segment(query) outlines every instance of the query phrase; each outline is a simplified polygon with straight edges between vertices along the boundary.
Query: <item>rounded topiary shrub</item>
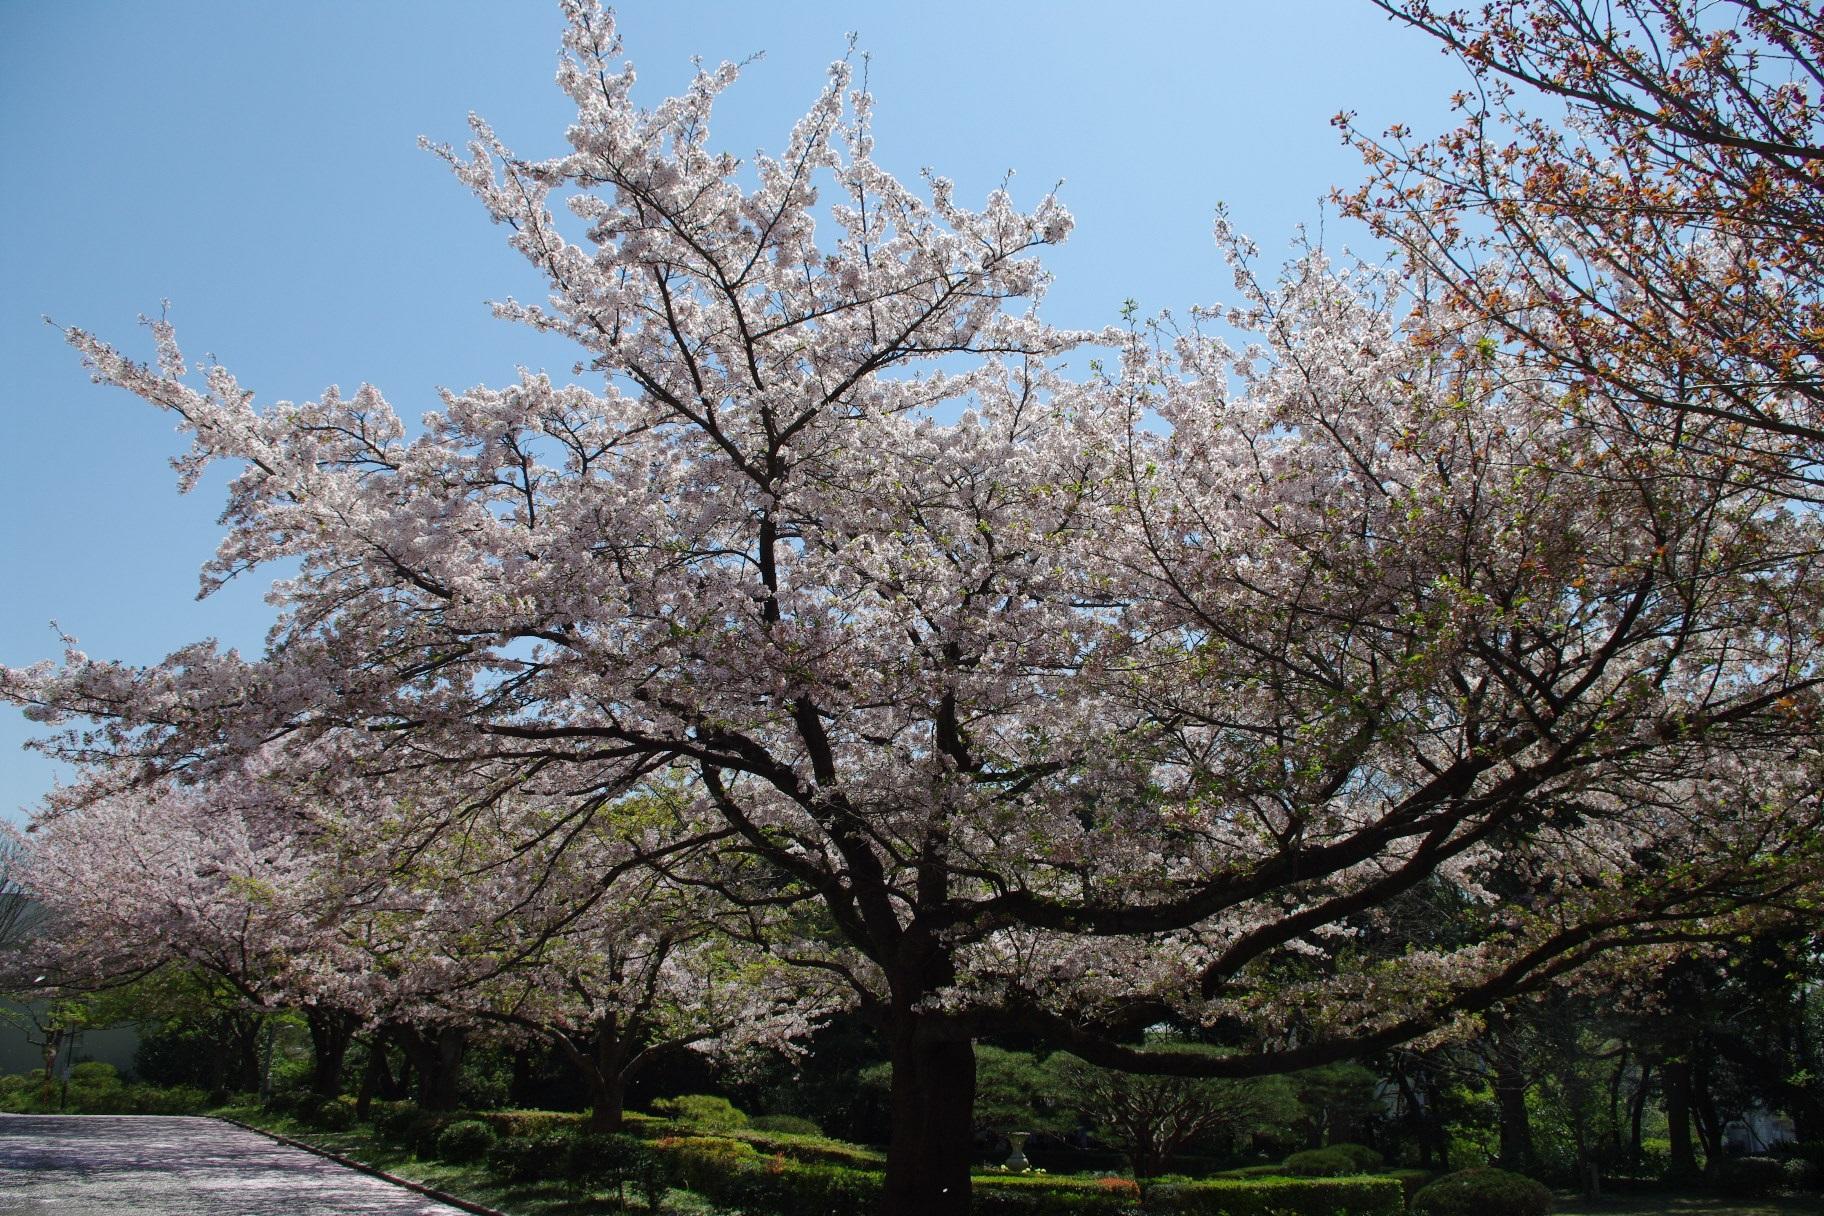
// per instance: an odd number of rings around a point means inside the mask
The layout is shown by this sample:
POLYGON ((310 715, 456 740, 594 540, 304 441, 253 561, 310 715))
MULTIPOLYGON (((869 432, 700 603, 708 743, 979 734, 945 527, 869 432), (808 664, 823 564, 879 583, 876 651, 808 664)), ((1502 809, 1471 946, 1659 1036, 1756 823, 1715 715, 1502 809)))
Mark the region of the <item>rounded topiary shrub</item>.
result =
POLYGON ((452 1163, 461 1164, 483 1160, 498 1138, 487 1124, 477 1120, 461 1120, 442 1128, 435 1140, 435 1154, 438 1159, 452 1163))
POLYGON ((1304 1177, 1333 1177, 1363 1172, 1356 1164, 1353 1156, 1337 1147, 1328 1147, 1295 1153, 1286 1158, 1282 1168, 1289 1174, 1304 1177))
POLYGON ((1481 1167, 1457 1171, 1425 1186, 1414 1195, 1410 1210, 1417 1216, 1545 1216, 1551 1209, 1552 1195, 1544 1185, 1523 1175, 1490 1167, 1481 1167))

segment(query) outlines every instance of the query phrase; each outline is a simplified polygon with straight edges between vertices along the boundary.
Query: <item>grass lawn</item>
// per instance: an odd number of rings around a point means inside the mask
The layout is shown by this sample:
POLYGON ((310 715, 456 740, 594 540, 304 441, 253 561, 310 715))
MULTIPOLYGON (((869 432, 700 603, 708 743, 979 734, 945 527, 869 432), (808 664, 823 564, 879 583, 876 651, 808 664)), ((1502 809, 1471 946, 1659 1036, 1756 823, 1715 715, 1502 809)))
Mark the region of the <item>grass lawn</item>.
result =
POLYGON ((1634 1194, 1606 1196, 1592 1200, 1572 1192, 1559 1192, 1554 1207, 1554 1216, 1819 1216, 1824 1210, 1824 1202, 1816 1195, 1774 1199, 1734 1199, 1711 1196, 1646 1195, 1634 1194))

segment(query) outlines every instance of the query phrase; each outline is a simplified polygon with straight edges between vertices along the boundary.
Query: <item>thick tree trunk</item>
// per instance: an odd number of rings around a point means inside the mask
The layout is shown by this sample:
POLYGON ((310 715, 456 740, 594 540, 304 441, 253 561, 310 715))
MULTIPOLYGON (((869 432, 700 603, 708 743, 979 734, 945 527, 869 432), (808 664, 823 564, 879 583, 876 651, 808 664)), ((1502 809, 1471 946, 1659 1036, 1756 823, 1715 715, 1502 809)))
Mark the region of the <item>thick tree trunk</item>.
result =
POLYGON ((458 1104, 458 1091, 465 1036, 461 1028, 445 1026, 430 1033, 414 1028, 398 1034, 399 1040, 405 1048, 416 1073, 416 1101, 422 1109, 430 1111, 455 1110, 458 1104))
POLYGON ((975 1061, 972 1041, 936 1037, 924 1031, 917 1017, 903 1015, 889 1033, 892 1074, 890 1101, 892 1131, 888 1152, 882 1216, 969 1216, 975 1061))
POLYGON ((1534 1157, 1529 1115, 1526 1106, 1527 1081, 1509 1044, 1497 1039, 1492 1056, 1495 1076, 1494 1083, 1499 1125, 1499 1162, 1502 1168, 1525 1173, 1532 1168, 1534 1157))
POLYGON ((617 1018, 609 1015, 593 1025, 588 1038, 581 1042, 566 1032, 548 1028, 546 1032, 553 1043, 570 1062, 584 1082, 590 1105, 587 1125, 590 1131, 614 1133, 622 1129, 626 1086, 631 1076, 637 1045, 624 1042, 618 1033, 620 1027, 617 1018))
POLYGON ((619 1070, 588 1077, 590 1106, 586 1127, 592 1132, 615 1133, 622 1129, 625 1097, 625 1084, 619 1070))
POLYGON ((342 1076, 347 1053, 359 1021, 347 1013, 312 1008, 306 1011, 306 1019, 310 1034, 313 1052, 310 1090, 323 1098, 333 1098, 340 1094, 342 1087, 342 1076))

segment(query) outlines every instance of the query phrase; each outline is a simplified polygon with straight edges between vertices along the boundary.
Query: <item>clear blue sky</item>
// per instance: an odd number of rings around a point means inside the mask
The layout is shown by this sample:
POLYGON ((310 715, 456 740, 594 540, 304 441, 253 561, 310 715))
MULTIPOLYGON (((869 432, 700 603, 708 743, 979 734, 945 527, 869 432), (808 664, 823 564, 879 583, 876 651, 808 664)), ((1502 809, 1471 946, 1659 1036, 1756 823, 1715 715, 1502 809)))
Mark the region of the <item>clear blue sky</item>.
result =
MULTIPOLYGON (((555 5, 528 0, 319 0, 293 4, 231 0, 0 0, 0 367, 0 446, 10 465, 0 489, 0 661, 17 664, 57 655, 54 618, 92 654, 144 663, 203 635, 256 651, 272 614, 254 583, 195 602, 196 569, 215 547, 221 478, 180 499, 166 461, 182 448, 169 419, 125 394, 91 385, 44 315, 146 351, 134 320, 167 299, 187 355, 216 354, 267 402, 371 381, 410 419, 434 403, 433 388, 505 381, 520 363, 562 373, 572 360, 565 348, 489 317, 487 299, 540 294, 531 272, 416 137, 461 142, 469 110, 483 114, 522 155, 558 152, 568 112, 551 79, 561 22, 555 5)), ((1327 121, 1349 107, 1376 129, 1394 121, 1441 130, 1458 71, 1428 43, 1391 25, 1365 0, 1134 0, 1128 3, 927 0, 911 3, 636 0, 618 11, 648 102, 688 79, 692 54, 714 63, 764 52, 724 102, 715 142, 738 153, 779 145, 854 29, 872 58, 878 158, 902 175, 930 165, 975 200, 1014 169, 1016 194, 1028 204, 1059 179, 1078 228, 1056 258, 1048 314, 1062 324, 1105 325, 1130 296, 1146 311, 1222 301, 1230 285, 1207 233, 1217 202, 1275 259, 1302 225, 1318 226, 1327 187, 1356 180, 1358 167, 1327 121)), ((32 729, 16 712, 0 708, 0 818, 18 812, 51 786, 55 766, 19 748, 32 729)), ((1365 239, 1333 216, 1324 235, 1333 246, 1365 239)))

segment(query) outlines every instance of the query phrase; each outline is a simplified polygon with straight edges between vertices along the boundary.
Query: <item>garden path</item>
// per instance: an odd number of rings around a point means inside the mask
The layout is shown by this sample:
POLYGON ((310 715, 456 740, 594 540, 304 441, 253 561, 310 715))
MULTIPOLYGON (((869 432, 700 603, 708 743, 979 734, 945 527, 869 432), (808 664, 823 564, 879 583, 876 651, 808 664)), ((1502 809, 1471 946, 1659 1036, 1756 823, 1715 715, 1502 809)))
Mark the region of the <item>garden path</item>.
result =
POLYGON ((56 1116, 0 1115, 0 1216, 460 1216, 460 1210, 236 1126, 205 1118, 141 1116, 56 1116))

